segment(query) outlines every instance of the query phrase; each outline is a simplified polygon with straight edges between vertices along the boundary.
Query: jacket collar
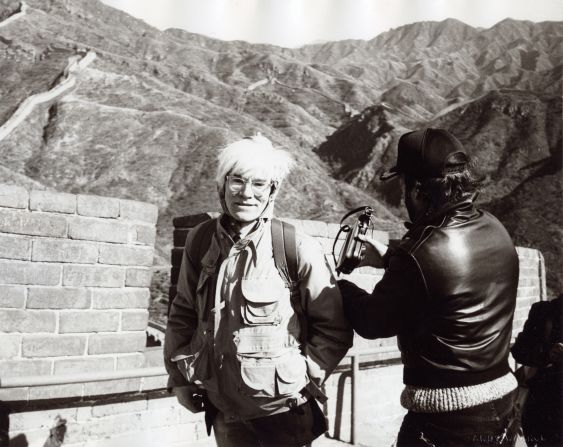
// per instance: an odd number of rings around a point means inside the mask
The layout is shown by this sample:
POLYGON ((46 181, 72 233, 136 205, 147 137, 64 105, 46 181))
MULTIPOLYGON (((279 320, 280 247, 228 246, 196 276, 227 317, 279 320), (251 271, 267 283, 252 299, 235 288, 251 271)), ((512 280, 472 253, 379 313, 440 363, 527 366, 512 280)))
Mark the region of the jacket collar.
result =
POLYGON ((222 214, 218 220, 218 234, 220 239, 226 243, 222 244, 227 254, 234 245, 236 250, 241 251, 248 247, 252 254, 252 258, 256 263, 256 247, 264 232, 264 230, 269 219, 262 217, 258 219, 255 226, 246 236, 235 241, 231 233, 233 233, 227 229, 230 227, 232 218, 227 213, 222 214))
POLYGON ((476 212, 474 205, 474 201, 477 197, 477 193, 474 194, 459 202, 452 204, 447 204, 441 208, 431 213, 425 215, 414 222, 405 222, 405 226, 408 230, 404 237, 409 237, 420 232, 429 227, 434 227, 436 228, 445 226, 451 222, 461 222, 466 221, 475 216, 476 212))

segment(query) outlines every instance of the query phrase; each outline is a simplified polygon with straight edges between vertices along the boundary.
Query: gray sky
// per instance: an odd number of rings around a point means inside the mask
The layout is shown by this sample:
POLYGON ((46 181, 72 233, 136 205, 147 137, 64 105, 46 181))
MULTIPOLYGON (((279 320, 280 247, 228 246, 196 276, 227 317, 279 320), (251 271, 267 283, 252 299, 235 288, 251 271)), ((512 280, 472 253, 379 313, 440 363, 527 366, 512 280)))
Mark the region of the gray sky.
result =
POLYGON ((515 19, 536 21, 563 20, 563 0, 314 0, 101 0, 106 4, 123 10, 162 30, 169 28, 182 28, 188 31, 224 40, 238 39, 256 43, 269 43, 286 47, 294 47, 313 42, 348 39, 370 39, 382 32, 408 23, 431 20, 439 21, 449 17, 458 19, 472 26, 487 28, 508 17, 515 19))

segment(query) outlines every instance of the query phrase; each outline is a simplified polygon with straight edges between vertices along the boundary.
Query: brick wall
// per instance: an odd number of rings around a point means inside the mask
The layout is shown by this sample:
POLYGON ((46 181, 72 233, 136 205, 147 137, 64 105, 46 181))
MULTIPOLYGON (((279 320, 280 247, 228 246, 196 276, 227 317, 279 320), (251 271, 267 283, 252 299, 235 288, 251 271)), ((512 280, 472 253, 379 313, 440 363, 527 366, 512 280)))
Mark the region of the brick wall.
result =
MULTIPOLYGON (((0 185, 0 317, 0 378, 40 375, 62 375, 93 371, 112 371, 137 367, 145 359, 141 352, 145 349, 149 299, 157 214, 156 206, 146 203, 87 195, 78 195, 36 190, 29 191, 18 186, 0 185)), ((38 389, 0 389, 0 399, 17 396, 33 397, 38 389)), ((60 394, 73 395, 78 384, 60 390, 60 394)), ((43 390, 46 396, 53 397, 48 390, 43 390)))

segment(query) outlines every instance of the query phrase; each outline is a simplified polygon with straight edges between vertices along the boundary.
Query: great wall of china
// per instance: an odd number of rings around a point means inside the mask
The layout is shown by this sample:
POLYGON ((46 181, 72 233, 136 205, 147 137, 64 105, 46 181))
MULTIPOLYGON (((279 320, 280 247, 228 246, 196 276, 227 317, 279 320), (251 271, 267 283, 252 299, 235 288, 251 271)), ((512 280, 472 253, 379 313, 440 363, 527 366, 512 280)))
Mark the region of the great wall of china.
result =
POLYGON ((27 98, 23 101, 9 119, 0 126, 0 141, 7 137, 10 133, 28 117, 36 106, 46 103, 56 101, 71 91, 75 86, 77 82, 77 76, 79 72, 93 61, 97 57, 95 52, 89 51, 82 57, 77 55, 69 58, 69 62, 63 73, 64 79, 48 91, 38 93, 27 98))
MULTIPOLYGON (((215 442, 207 436, 202 415, 185 411, 166 390, 166 375, 162 360, 162 328, 150 322, 148 313, 157 210, 152 204, 113 198, 27 189, 11 185, 0 185, 0 446, 29 447, 51 445, 104 447, 119 446, 212 446, 215 442)), ((370 342, 357 338, 351 351, 324 386, 330 400, 324 409, 330 421, 329 436, 336 439, 358 442, 357 431, 370 433, 370 439, 358 439, 368 445, 391 445, 404 413, 398 398, 402 388, 400 355, 394 338, 370 342)), ((546 298, 544 263, 540 251, 518 247, 521 271, 513 336, 520 331, 532 302, 546 298)), ((58 100, 76 86, 80 71, 97 57, 90 51, 70 59, 60 82, 50 90, 28 97, 0 128, 0 140, 9 135, 38 105, 58 100)), ((292 223, 317 239, 328 255, 338 228, 336 224, 291 219, 292 223)), ((361 268, 349 278, 367 290, 383 275, 380 270, 361 268)), ((177 219, 175 233, 185 234, 206 216, 194 215, 177 219)), ((23 1, 18 11, 0 23, 0 27, 12 24, 25 15, 28 8, 23 1)), ((248 93, 268 83, 276 83, 293 90, 270 76, 248 87, 248 93)), ((177 266, 178 243, 172 254, 172 277, 177 266)), ((382 229, 376 236, 385 243, 388 239, 388 233, 382 229)), ((347 111, 347 105, 337 101, 347 111)))

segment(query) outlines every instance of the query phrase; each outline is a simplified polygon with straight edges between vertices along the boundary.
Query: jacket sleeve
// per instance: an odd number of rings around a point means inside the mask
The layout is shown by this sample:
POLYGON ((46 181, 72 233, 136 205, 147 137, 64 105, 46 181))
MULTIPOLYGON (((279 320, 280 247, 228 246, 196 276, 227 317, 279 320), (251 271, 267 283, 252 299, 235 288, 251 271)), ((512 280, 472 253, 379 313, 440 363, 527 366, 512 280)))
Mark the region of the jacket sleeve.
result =
POLYGON ((517 362, 523 365, 535 367, 545 367, 549 362, 549 346, 546 335, 546 327, 548 315, 550 309, 549 302, 544 301, 542 302, 534 303, 531 308, 527 319, 524 325, 522 332, 519 333, 511 350, 512 355, 517 362))
POLYGON ((171 359, 181 351, 186 349, 190 342, 196 330, 198 322, 197 309, 195 299, 198 280, 199 276, 189 255, 187 248, 191 243, 193 237, 196 232, 192 230, 189 234, 184 249, 177 286, 177 293, 171 305, 166 329, 164 345, 164 356, 165 366, 169 375, 168 384, 168 388, 187 385, 187 382, 178 369, 176 363, 171 359))
POLYGON ((310 378, 318 385, 322 384, 338 364, 352 345, 353 333, 349 323, 344 316, 342 304, 342 298, 335 279, 318 243, 313 239, 307 236, 299 235, 298 243, 299 283, 301 298, 308 324, 305 350, 310 378))
POLYGON ((358 334, 365 338, 371 339, 395 336, 407 329, 418 313, 427 294, 423 278, 414 259, 407 253, 397 249, 388 259, 388 264, 383 277, 376 285, 371 294, 347 280, 337 281, 343 296, 345 314, 358 334))

